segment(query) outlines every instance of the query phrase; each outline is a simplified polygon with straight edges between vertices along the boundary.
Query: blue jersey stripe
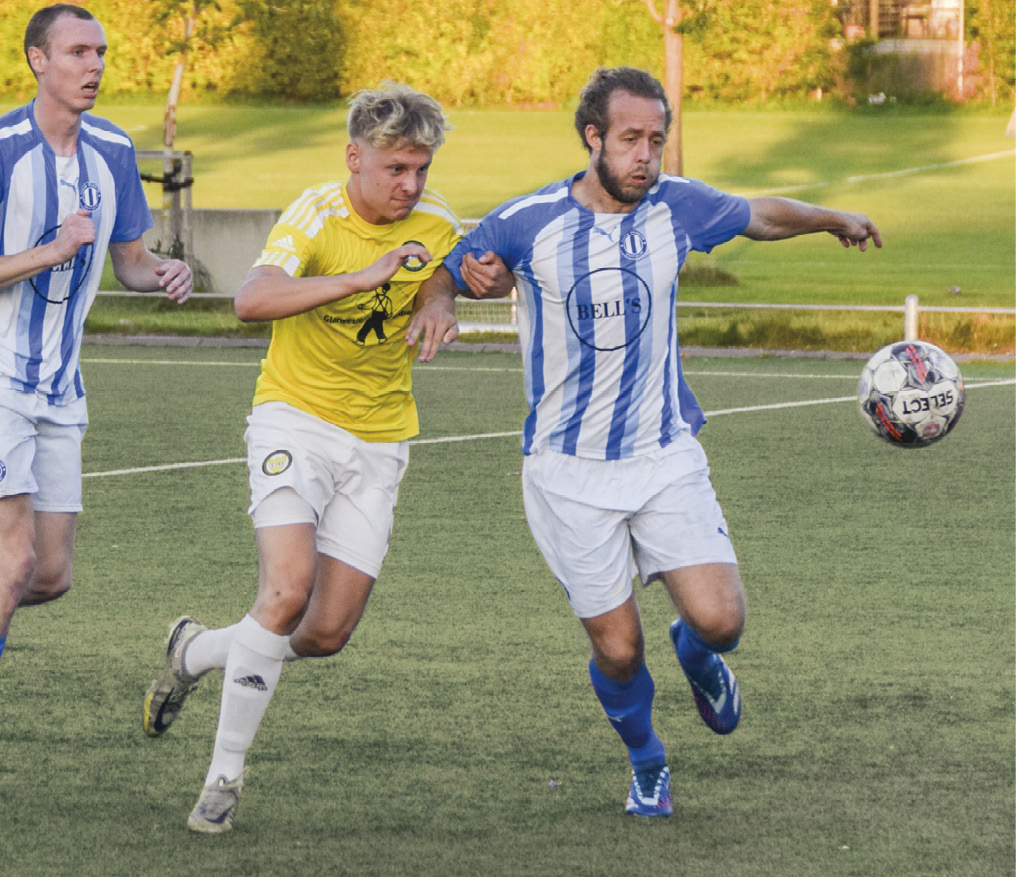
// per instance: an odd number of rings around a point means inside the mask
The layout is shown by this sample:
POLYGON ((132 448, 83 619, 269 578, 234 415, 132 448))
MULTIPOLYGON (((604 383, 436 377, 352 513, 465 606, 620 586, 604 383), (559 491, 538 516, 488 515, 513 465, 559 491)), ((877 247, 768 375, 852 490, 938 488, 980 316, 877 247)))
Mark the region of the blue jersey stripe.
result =
POLYGON ((545 392, 543 349, 543 312, 541 299, 533 295, 533 286, 522 280, 519 284, 519 293, 526 307, 530 322, 529 349, 536 352, 525 370, 526 396, 530 410, 524 422, 522 445, 524 454, 530 453, 536 428, 536 413, 545 392))
MULTIPOLYGON (((567 454, 575 454, 584 417, 592 395, 595 375, 596 351, 581 339, 569 337, 568 345, 569 371, 578 378, 572 381, 574 394, 570 401, 570 412, 562 411, 562 421, 560 425, 560 451, 567 454)), ((589 233, 592 226, 593 214, 586 211, 577 213, 579 232, 572 239, 573 249, 569 252, 562 247, 561 256, 562 260, 570 257, 569 274, 572 303, 566 302, 569 314, 580 307, 588 307, 592 302, 592 287, 588 279, 579 281, 579 278, 588 278, 590 272, 589 251, 589 233)))

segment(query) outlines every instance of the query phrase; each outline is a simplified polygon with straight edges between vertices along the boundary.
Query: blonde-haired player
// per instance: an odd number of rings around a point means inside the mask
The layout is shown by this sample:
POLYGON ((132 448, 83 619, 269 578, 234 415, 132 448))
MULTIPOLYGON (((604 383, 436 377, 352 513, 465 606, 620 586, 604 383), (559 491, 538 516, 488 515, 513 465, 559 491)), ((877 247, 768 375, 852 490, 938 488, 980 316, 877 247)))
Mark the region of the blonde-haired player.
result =
MULTIPOLYGON (((347 179, 307 190, 280 217, 262 254, 236 295, 236 313, 244 321, 273 320, 272 340, 258 380, 246 435, 253 519, 260 562, 259 591, 250 613, 231 627, 210 630, 188 615, 170 624, 165 666, 145 697, 143 721, 146 734, 159 737, 173 721, 199 678, 213 668, 224 668, 222 700, 214 750, 202 794, 187 822, 192 831, 221 834, 233 826, 246 755, 287 659, 335 654, 343 648, 361 617, 388 546, 398 488, 408 461, 407 440, 418 432, 417 409, 411 390, 412 347, 405 341, 418 289, 460 237, 460 225, 444 200, 424 186, 433 156, 449 127, 438 103, 405 85, 388 83, 354 95, 348 116, 347 179)), ((428 343, 454 337, 454 319, 417 313, 413 329, 428 343)))

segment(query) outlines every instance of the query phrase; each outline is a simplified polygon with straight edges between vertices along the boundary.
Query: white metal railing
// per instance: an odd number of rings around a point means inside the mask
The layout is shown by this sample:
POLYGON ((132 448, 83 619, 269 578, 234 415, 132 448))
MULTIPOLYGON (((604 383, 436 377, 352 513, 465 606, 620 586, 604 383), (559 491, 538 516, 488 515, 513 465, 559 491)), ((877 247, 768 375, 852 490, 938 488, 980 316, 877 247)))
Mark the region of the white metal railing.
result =
MULTIPOLYGON (((904 339, 917 339, 920 313, 987 314, 1016 316, 1016 308, 992 307, 921 306, 916 295, 907 295, 904 305, 859 305, 732 302, 713 302, 677 301, 678 308, 744 310, 769 310, 879 312, 904 314, 904 339)), ((485 301, 459 297, 456 304, 460 333, 518 333, 518 313, 517 292, 513 289, 510 297, 485 301)), ((139 297, 151 297, 152 293, 115 290, 98 291, 98 296, 139 297)), ((197 293, 195 297, 205 299, 233 299, 231 293, 197 293)))
MULTIPOLYGON (((1016 315, 1016 308, 992 307, 920 306, 917 295, 909 295, 903 305, 858 305, 727 302, 699 302, 678 300, 678 308, 748 310, 844 311, 904 313, 905 338, 917 338, 917 327, 920 313, 983 314, 1016 315)), ((514 298, 486 301, 476 301, 460 298, 457 302, 460 330, 464 332, 503 332, 518 334, 517 302, 514 298)))

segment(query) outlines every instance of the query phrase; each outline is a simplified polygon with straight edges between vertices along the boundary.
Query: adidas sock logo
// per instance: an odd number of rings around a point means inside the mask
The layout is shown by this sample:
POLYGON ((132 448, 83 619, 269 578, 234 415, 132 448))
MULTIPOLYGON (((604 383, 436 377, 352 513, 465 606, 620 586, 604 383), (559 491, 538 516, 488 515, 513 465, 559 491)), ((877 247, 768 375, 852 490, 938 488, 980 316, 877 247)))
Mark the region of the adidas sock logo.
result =
POLYGON ((258 691, 267 691, 267 686, 263 679, 260 675, 253 674, 244 676, 234 679, 234 683, 242 686, 246 688, 252 688, 258 691))

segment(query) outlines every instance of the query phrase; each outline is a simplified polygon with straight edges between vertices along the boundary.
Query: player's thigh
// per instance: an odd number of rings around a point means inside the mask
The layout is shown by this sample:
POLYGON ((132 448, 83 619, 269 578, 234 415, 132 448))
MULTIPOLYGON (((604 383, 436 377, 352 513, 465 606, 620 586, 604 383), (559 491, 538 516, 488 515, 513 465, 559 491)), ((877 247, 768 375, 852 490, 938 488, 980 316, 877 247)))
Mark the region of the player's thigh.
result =
POLYGON ((32 577, 22 599, 22 603, 27 605, 48 600, 66 592, 71 587, 71 582, 77 520, 77 514, 72 512, 47 512, 36 510, 35 515, 35 566, 32 577))
POLYGON ((365 610, 375 579, 371 576, 343 562, 324 555, 319 555, 318 574, 306 611, 291 639, 293 650, 302 655, 328 655, 340 651, 352 634, 365 610))
POLYGON ((737 565, 730 563, 712 563, 693 566, 667 571, 660 575, 679 613, 706 641, 718 645, 733 645, 740 636, 746 619, 746 596, 737 565))
POLYGON ((527 520, 534 540, 554 575, 565 591, 575 614, 582 619, 603 615, 620 606, 631 597, 634 568, 626 511, 610 507, 610 502, 601 495, 599 461, 588 461, 565 455, 544 453, 525 457, 523 465, 523 497, 527 520))
POLYGON ((4 624, 4 620, 19 602, 22 590, 29 580, 35 565, 35 514, 30 495, 25 494, 0 497, 0 629, 4 624))
POLYGON ((294 630, 305 612, 316 579, 318 559, 315 540, 315 529, 313 523, 288 523, 284 524, 257 526, 255 531, 259 557, 259 580, 258 595, 251 613, 267 629, 279 634, 289 634, 294 630))

